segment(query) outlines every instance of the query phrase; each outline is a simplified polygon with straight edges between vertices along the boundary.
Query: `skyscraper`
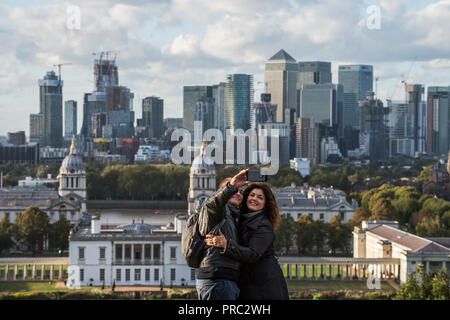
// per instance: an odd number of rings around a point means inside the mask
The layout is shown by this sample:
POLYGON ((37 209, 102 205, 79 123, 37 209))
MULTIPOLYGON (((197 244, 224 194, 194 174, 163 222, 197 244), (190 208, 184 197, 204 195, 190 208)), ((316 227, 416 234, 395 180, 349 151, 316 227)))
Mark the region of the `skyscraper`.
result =
POLYGON ((67 100, 69 101, 65 101, 64 116, 64 137, 69 138, 73 137, 72 136, 72 135, 76 135, 77 129, 77 102, 73 100, 67 100))
POLYGON ((250 128, 250 110, 253 105, 253 97, 254 93, 253 88, 253 75, 243 74, 231 74, 227 76, 226 89, 227 117, 228 115, 228 128, 233 129, 231 130, 241 129, 245 131, 250 128))
POLYGON ((373 67, 370 65, 344 65, 339 67, 339 84, 343 85, 344 95, 343 127, 352 126, 357 129, 359 129, 359 123, 360 117, 358 103, 359 100, 364 100, 367 91, 373 91, 373 67))
POLYGON ((227 126, 227 122, 226 91, 226 83, 222 82, 212 86, 212 95, 214 99, 214 127, 220 130, 224 135, 227 126))
POLYGON ((331 62, 313 61, 302 61, 298 63, 298 72, 297 89, 301 89, 302 85, 323 84, 328 83, 332 83, 331 62))
POLYGON ((312 165, 319 163, 319 159, 320 155, 319 124, 314 121, 314 119, 304 118, 297 118, 296 135, 296 158, 306 158, 310 160, 312 165))
POLYGON ((30 114, 30 137, 29 139, 31 143, 42 143, 42 141, 44 134, 44 115, 39 113, 37 114, 30 114))
POLYGON ((44 117, 43 133, 42 144, 43 146, 60 147, 62 146, 62 123, 63 119, 62 108, 62 93, 63 81, 57 77, 54 71, 50 71, 45 75, 43 79, 39 79, 40 101, 40 112, 44 117))
POLYGON ((214 98, 209 98, 203 97, 198 100, 196 106, 195 121, 201 121, 202 125, 202 134, 207 130, 211 128, 214 128, 214 110, 215 102, 214 98))
POLYGON ((195 131, 194 130, 194 124, 197 101, 202 98, 206 97, 207 98, 212 98, 212 86, 183 86, 183 127, 191 132, 195 131))
POLYGON ((424 87, 420 84, 405 84, 406 103, 408 104, 408 112, 407 135, 413 139, 414 147, 414 156, 416 152, 421 153, 426 151, 425 147, 426 127, 426 108, 424 100, 423 101, 424 87))
POLYGON ((450 86, 446 87, 428 87, 427 102, 427 125, 426 146, 428 154, 439 155, 448 154, 450 146, 450 86))
POLYGON ((276 122, 285 122, 288 126, 292 121, 290 111, 286 109, 296 110, 297 92, 298 63, 285 51, 282 49, 278 52, 267 61, 265 65, 265 92, 271 94, 272 103, 277 105, 277 111, 276 122))
POLYGON ((342 112, 343 104, 343 86, 339 84, 334 84, 329 83, 325 84, 305 85, 298 91, 299 109, 296 113, 302 118, 313 118, 317 122, 324 124, 328 126, 337 128, 338 124, 340 124, 342 120, 339 118, 342 112))
POLYGON ((368 92, 365 100, 359 100, 360 112, 360 144, 371 160, 381 160, 386 159, 389 155, 389 137, 387 127, 387 119, 388 109, 384 107, 381 100, 375 99, 373 92, 368 92))
POLYGON ((151 97, 147 97, 142 100, 142 118, 143 122, 141 126, 150 127, 151 137, 160 139, 164 132, 163 114, 164 116, 164 100, 158 97, 152 96, 151 97))
POLYGON ((388 118, 389 142, 390 156, 393 156, 397 154, 401 154, 405 155, 410 156, 414 155, 414 145, 413 141, 407 134, 408 110, 408 104, 404 101, 395 101, 387 100, 388 111, 389 109, 388 118))

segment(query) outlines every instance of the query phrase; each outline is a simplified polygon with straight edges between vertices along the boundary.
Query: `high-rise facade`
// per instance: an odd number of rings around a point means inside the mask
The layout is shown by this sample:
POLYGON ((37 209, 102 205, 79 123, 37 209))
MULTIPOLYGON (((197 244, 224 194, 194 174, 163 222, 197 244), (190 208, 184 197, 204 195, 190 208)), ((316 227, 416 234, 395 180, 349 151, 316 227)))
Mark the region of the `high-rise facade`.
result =
POLYGON ((293 121, 290 110, 296 110, 298 66, 297 62, 285 51, 282 49, 278 52, 267 61, 265 65, 265 72, 264 76, 265 82, 265 92, 271 94, 272 103, 277 105, 277 109, 276 122, 283 122, 289 125, 293 121))
POLYGON ((431 155, 443 155, 448 154, 450 147, 450 86, 446 87, 440 87, 434 86, 432 87, 428 87, 427 94, 427 124, 426 145, 427 153, 431 155))
POLYGON ((365 100, 359 100, 360 112, 360 144, 371 160, 383 160, 389 157, 389 136, 387 126, 387 122, 388 108, 385 108, 380 100, 374 98, 374 92, 367 92, 365 100))
POLYGON ((426 152, 425 144, 426 132, 426 106, 423 98, 424 92, 424 87, 420 84, 405 84, 406 103, 408 104, 408 108, 407 135, 413 139, 413 143, 414 153, 422 153, 426 152))
POLYGON ((214 99, 214 127, 220 130, 224 135, 227 125, 227 117, 226 94, 226 85, 225 81, 220 83, 212 86, 212 95, 214 99))
POLYGON ((43 134, 41 143, 43 146, 60 147, 62 146, 63 128, 62 93, 63 81, 57 77, 54 71, 50 71, 45 75, 43 79, 39 79, 40 103, 40 113, 44 115, 43 134))
POLYGON ((301 89, 302 85, 308 85, 319 84, 332 83, 332 79, 331 64, 330 62, 316 61, 302 61, 298 63, 298 72, 297 89, 301 89))
POLYGON ((142 126, 149 127, 151 133, 151 137, 160 139, 164 132, 164 125, 163 121, 164 111, 164 100, 158 97, 152 96, 151 97, 147 97, 142 100, 142 126))
POLYGON ((338 125, 342 123, 342 118, 341 120, 343 105, 343 86, 339 84, 334 84, 329 83, 325 84, 305 85, 298 91, 298 109, 297 114, 302 118, 313 118, 315 121, 328 126, 338 128, 338 125))
POLYGON ((30 139, 29 137, 30 142, 35 143, 42 143, 42 141, 44 134, 44 115, 39 113, 37 114, 30 114, 30 139))
POLYGON ((314 119, 304 118, 297 118, 296 129, 296 158, 305 158, 309 159, 312 165, 318 164, 320 160, 320 137, 319 139, 320 133, 319 125, 314 119))
POLYGON ((195 131, 194 130, 194 124, 197 101, 202 98, 213 98, 213 86, 183 86, 183 127, 191 132, 195 131))
POLYGON ((64 137, 68 138, 73 136, 71 135, 76 135, 77 129, 77 102, 73 100, 67 100, 69 101, 65 101, 64 110, 64 137))
POLYGON ((211 128, 214 128, 214 119, 215 121, 214 115, 215 99, 213 98, 209 98, 203 97, 198 100, 196 106, 195 121, 200 121, 202 124, 202 134, 207 130, 211 128))
POLYGON ((414 156, 414 144, 412 138, 407 134, 408 122, 408 104, 404 101, 395 101, 387 100, 388 114, 389 146, 390 157, 399 154, 410 156, 414 156))
POLYGON ((339 84, 343 85, 344 95, 343 124, 344 127, 349 126, 359 129, 360 112, 358 102, 360 100, 364 100, 367 91, 373 91, 373 67, 370 65, 343 65, 339 67, 339 84))
POLYGON ((245 74, 230 74, 227 76, 226 89, 226 93, 227 113, 228 121, 227 126, 232 130, 241 129, 245 131, 250 128, 250 110, 253 105, 253 98, 254 94, 253 87, 253 75, 245 74))

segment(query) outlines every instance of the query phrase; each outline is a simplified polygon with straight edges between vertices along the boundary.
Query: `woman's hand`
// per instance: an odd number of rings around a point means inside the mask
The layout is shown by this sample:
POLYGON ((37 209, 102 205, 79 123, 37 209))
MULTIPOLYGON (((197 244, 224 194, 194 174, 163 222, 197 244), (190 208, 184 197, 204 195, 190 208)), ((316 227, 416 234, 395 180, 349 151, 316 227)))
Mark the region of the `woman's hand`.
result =
POLYGON ((247 173, 249 169, 246 169, 241 171, 231 179, 230 184, 233 188, 238 189, 249 183, 247 180, 247 173))
POLYGON ((205 243, 209 246, 217 247, 226 249, 225 248, 227 247, 227 240, 221 231, 220 229, 219 231, 219 235, 215 235, 209 234, 206 235, 205 243))

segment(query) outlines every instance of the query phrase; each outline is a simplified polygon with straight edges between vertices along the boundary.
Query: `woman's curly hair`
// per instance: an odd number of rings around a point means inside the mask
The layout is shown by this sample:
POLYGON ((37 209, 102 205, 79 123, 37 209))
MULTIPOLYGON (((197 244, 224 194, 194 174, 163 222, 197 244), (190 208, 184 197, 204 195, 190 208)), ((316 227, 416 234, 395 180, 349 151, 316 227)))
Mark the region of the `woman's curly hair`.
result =
POLYGON ((274 230, 278 227, 281 217, 280 218, 279 208, 277 204, 276 200, 271 188, 270 184, 266 183, 258 182, 254 182, 249 185, 244 191, 243 196, 243 200, 241 206, 241 212, 248 213, 249 211, 247 204, 247 200, 250 193, 253 189, 261 189, 265 196, 265 201, 264 212, 270 221, 272 225, 274 230))

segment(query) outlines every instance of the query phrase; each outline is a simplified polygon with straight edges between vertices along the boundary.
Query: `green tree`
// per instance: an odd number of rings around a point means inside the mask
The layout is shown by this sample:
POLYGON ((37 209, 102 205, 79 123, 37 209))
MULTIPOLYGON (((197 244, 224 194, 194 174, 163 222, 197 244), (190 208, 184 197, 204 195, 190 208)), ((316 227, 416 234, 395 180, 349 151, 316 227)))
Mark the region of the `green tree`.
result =
POLYGON ((49 246, 52 248, 63 251, 68 248, 69 243, 68 239, 70 231, 72 226, 68 220, 62 217, 61 219, 54 223, 49 225, 49 246))
POLYGON ((12 223, 10 223, 8 218, 5 214, 0 221, 0 253, 4 250, 11 248, 13 244, 12 237, 12 223))
POLYGON ((450 281, 446 269, 441 269, 438 274, 438 276, 433 278, 432 283, 432 291, 431 293, 434 300, 450 300, 450 281))
POLYGON ((290 214, 282 214, 280 223, 279 227, 275 230, 275 247, 279 250, 285 248, 288 254, 290 247, 292 247, 294 239, 295 229, 294 220, 290 214))
POLYGON ((327 236, 327 225, 321 220, 316 220, 312 223, 313 229, 313 235, 314 233, 313 239, 313 243, 316 248, 316 253, 319 254, 323 251, 323 248, 325 244, 327 236))
POLYGON ((49 227, 49 219, 47 213, 34 206, 30 206, 22 213, 20 213, 16 216, 14 228, 15 238, 16 239, 22 242, 26 245, 31 249, 43 249, 44 240, 48 233, 49 227))
POLYGON ((360 207, 356 209, 352 219, 349 220, 348 223, 351 227, 360 226, 361 222, 365 220, 369 220, 371 216, 369 210, 364 207, 360 207))
POLYGON ((333 254, 335 254, 337 248, 345 252, 348 247, 350 241, 351 235, 351 230, 350 226, 341 223, 341 216, 338 214, 331 218, 330 222, 327 229, 327 244, 331 249, 333 254))
POLYGON ((309 215, 301 215, 295 223, 296 237, 295 236, 296 241, 296 245, 299 253, 304 254, 308 252, 312 251, 313 241, 313 233, 314 231, 312 225, 313 222, 309 215))

